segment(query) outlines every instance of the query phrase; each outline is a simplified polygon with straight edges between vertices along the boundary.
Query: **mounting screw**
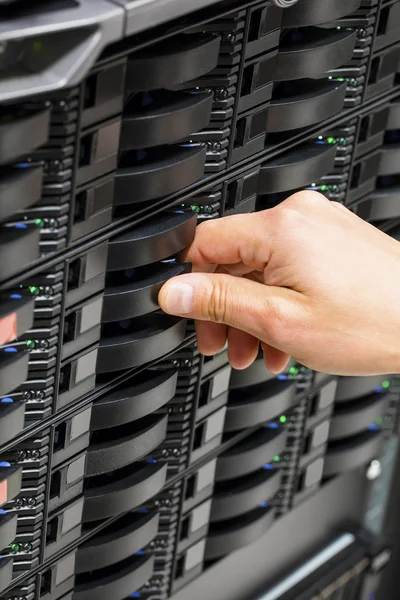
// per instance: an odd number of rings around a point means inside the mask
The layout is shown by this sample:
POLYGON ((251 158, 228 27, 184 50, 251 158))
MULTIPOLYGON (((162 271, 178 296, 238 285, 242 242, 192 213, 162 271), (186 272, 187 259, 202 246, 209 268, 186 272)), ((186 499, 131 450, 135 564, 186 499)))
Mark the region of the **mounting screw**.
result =
POLYGON ((381 475, 382 471, 382 467, 380 461, 375 459, 374 461, 373 459, 367 469, 366 476, 368 480, 372 481, 376 479, 381 475))

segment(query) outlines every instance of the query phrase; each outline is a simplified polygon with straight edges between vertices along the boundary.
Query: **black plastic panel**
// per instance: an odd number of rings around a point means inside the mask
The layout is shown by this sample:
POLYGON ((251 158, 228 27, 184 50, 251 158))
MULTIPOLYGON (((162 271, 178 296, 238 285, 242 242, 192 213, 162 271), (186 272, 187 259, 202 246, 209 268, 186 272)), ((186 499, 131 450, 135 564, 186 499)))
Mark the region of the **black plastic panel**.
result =
POLYGON ((168 316, 163 314, 155 313, 150 317, 143 317, 138 320, 125 321, 123 325, 111 324, 112 335, 101 337, 96 368, 97 373, 104 373, 122 370, 141 365, 156 359, 173 350, 184 341, 186 329, 186 320, 168 316))
POLYGON ((155 512, 143 514, 139 513, 129 513, 93 537, 79 548, 76 559, 76 573, 100 569, 127 559, 143 548, 152 541, 157 534, 159 521, 159 515, 155 512))
POLYGON ((280 84, 285 87, 274 92, 268 113, 266 130, 270 133, 287 131, 312 125, 332 117, 342 109, 346 92, 346 82, 339 85, 327 80, 306 81, 300 80, 289 83, 291 88, 287 89, 289 84, 280 84))
POLYGON ((259 469, 263 464, 271 463, 275 456, 279 456, 286 446, 286 431, 280 427, 280 429, 264 427, 249 436, 223 453, 218 457, 215 477, 216 481, 224 481, 245 475, 259 469))
POLYGON ((383 439, 381 431, 367 431, 358 435, 329 444, 328 450, 324 464, 324 477, 330 477, 342 471, 354 469, 363 465, 367 465, 370 461, 378 457, 383 439))
POLYGON ((367 394, 374 392, 376 388, 380 388, 382 384, 385 380, 385 376, 377 375, 378 376, 362 377, 339 377, 338 379, 335 398, 335 403, 350 401, 361 397, 367 394))
POLYGON ((280 157, 262 165, 260 172, 258 184, 258 194, 266 194, 291 190, 309 185, 323 176, 333 170, 336 153, 336 147, 327 145, 326 146, 309 143, 302 145, 280 157))
POLYGON ((10 114, 3 109, 3 118, 0 122, 0 163, 4 164, 12 161, 27 154, 42 145, 47 141, 49 132, 49 119, 50 113, 48 109, 34 112, 24 110, 21 106, 21 109, 17 115, 10 114))
POLYGON ((120 425, 140 419, 156 411, 166 404, 175 395, 177 379, 177 371, 167 371, 163 372, 151 371, 144 371, 126 384, 121 385, 118 389, 95 401, 92 408, 91 430, 103 429, 120 425))
POLYGON ((204 92, 196 93, 158 91, 134 96, 125 108, 120 141, 120 150, 129 150, 154 147, 181 141, 189 138, 190 134, 200 130, 207 126, 210 121, 213 98, 211 93, 204 92))
POLYGON ((210 521, 219 521, 232 518, 238 516, 251 510, 267 500, 273 498, 278 491, 280 486, 280 473, 278 469, 260 469, 246 476, 229 481, 217 483, 214 488, 210 521))
POLYGON ((161 491, 166 479, 166 465, 156 464, 137 463, 119 471, 102 476, 91 478, 85 491, 85 499, 83 517, 83 522, 95 521, 120 514, 136 508, 161 491))
POLYGON ((153 558, 150 554, 146 556, 134 557, 126 560, 121 563, 102 569, 79 575, 76 579, 73 600, 111 600, 123 600, 132 593, 132 590, 136 590, 143 586, 147 580, 151 577, 153 570, 153 558))
POLYGON ((286 42, 284 37, 279 49, 274 80, 279 81, 291 80, 316 77, 336 67, 347 63, 352 57, 356 39, 356 32, 314 28, 305 28, 298 33, 304 39, 296 43, 286 42))
POLYGON ((342 0, 330 0, 329 3, 322 3, 318 0, 307 0, 307 2, 299 2, 283 11, 282 22, 282 27, 302 27, 310 25, 324 24, 355 12, 361 6, 361 0, 349 0, 345 2, 342 0))
POLYGON ((265 384, 261 384, 244 390, 234 390, 230 393, 227 407, 227 411, 225 423, 225 431, 233 431, 257 425, 273 419, 286 411, 292 406, 295 394, 295 383, 288 381, 271 380, 265 384))
POLYGON ((171 87, 187 81, 194 80, 212 70, 217 65, 220 42, 220 38, 216 36, 199 34, 177 36, 166 44, 163 42, 150 48, 136 53, 132 59, 128 61, 126 82, 126 86, 129 91, 153 90, 171 87))
MULTIPOLYGON (((236 389, 256 385, 268 381, 277 377, 276 373, 273 373, 268 370, 264 362, 263 356, 258 358, 249 368, 242 370, 238 370, 232 369, 230 378, 229 387, 231 389, 236 389)), ((294 365, 296 363, 291 359, 287 368, 294 365)))
POLYGON ((153 312, 159 309, 158 300, 158 294, 163 284, 172 277, 188 272, 190 269, 190 265, 175 263, 158 263, 154 265, 147 266, 142 277, 134 272, 131 278, 129 273, 125 275, 127 283, 119 285, 111 286, 106 287, 103 300, 102 323, 117 321, 136 317, 153 312))
POLYGON ((0 222, 4 221, 18 212, 32 205, 40 199, 42 187, 43 171, 40 166, 35 168, 11 168, 0 171, 0 195, 1 199, 0 208, 0 222))
POLYGON ((29 355, 29 351, 22 351, 13 353, 4 348, 0 350, 0 395, 3 396, 13 391, 26 380, 28 371, 29 355))
POLYGON ((234 519, 211 524, 206 544, 205 557, 207 561, 221 557, 253 542, 262 536, 272 524, 274 519, 274 508, 266 506, 257 508, 250 512, 234 519))
POLYGON ((110 240, 107 265, 107 271, 127 269, 138 267, 165 259, 181 251, 193 241, 195 232, 197 218, 195 214, 187 212, 183 214, 177 213, 172 213, 161 215, 130 231, 110 240))
POLYGON ((377 427, 377 422, 383 422, 383 418, 388 404, 388 394, 376 392, 348 402, 342 403, 336 406, 332 418, 329 431, 329 440, 335 440, 351 436, 361 432, 369 427, 373 430, 377 427))
POLYGON ((166 438, 167 416, 157 416, 151 415, 136 423, 133 428, 130 423, 122 426, 97 432, 94 436, 88 449, 86 461, 86 476, 94 476, 120 469, 142 458, 157 447, 166 438))

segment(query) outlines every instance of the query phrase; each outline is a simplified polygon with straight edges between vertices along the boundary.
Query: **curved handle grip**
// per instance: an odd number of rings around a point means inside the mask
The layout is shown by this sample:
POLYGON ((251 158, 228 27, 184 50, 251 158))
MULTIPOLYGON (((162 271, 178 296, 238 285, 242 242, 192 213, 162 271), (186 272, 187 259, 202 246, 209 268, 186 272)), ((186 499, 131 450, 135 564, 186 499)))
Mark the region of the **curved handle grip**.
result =
POLYGON ((220 38, 209 34, 191 34, 187 35, 183 34, 168 40, 168 44, 162 42, 147 49, 137 52, 129 62, 127 68, 126 85, 127 91, 134 91, 153 90, 171 87, 178 84, 196 79, 212 70, 217 66, 220 44, 220 38))
POLYGON ((270 463, 275 455, 279 456, 286 446, 286 430, 279 426, 275 429, 265 427, 261 428, 250 436, 237 444, 219 456, 217 461, 215 481, 224 481, 245 475, 261 468, 263 464, 270 463))
POLYGON ((385 377, 381 375, 376 376, 358 377, 339 377, 338 379, 335 398, 335 403, 347 402, 361 397, 374 392, 376 388, 380 388, 385 377))
POLYGON ((40 235, 39 229, 35 226, 31 227, 21 223, 21 227, 17 226, 2 226, 0 233, 0 280, 7 278, 26 268, 40 257, 39 247, 40 235))
POLYGON ((131 333, 101 339, 98 352, 96 373, 104 373, 122 370, 142 365, 158 358, 172 351, 184 341, 186 330, 186 320, 169 316, 162 314, 153 314, 146 327, 132 321, 131 333))
POLYGON ((243 393, 239 390, 231 392, 229 396, 225 424, 225 431, 234 431, 260 424, 260 425, 276 417, 292 407, 296 388, 294 382, 288 381, 278 381, 274 380, 267 383, 266 385, 262 384, 243 393))
POLYGON ((83 522, 91 522, 114 516, 132 510, 146 502, 161 491, 165 483, 167 468, 166 464, 150 464, 140 463, 124 469, 122 474, 118 472, 105 477, 95 478, 89 481, 89 487, 85 491, 85 499, 83 513, 83 522))
POLYGON ((383 145, 381 152, 381 158, 378 171, 378 175, 381 176, 396 174, 399 172, 400 158, 400 143, 398 144, 383 145))
POLYGON ((12 558, 0 558, 0 592, 1 592, 8 587, 12 580, 13 574, 13 562, 12 558))
POLYGON ((6 171, 0 180, 0 195, 1 199, 0 208, 0 222, 7 220, 18 212, 27 208, 35 203, 40 199, 42 190, 43 171, 42 167, 29 168, 13 167, 6 171))
POLYGON ((10 112, 10 119, 5 122, 0 121, 0 163, 4 164, 15 160, 29 153, 33 150, 46 143, 48 139, 50 120, 50 109, 45 109, 40 111, 21 111, 22 115, 14 115, 10 112))
POLYGON ((284 43, 280 46, 275 69, 274 81, 282 81, 316 77, 330 70, 347 63, 352 57, 357 36, 357 31, 347 31, 327 30, 315 28, 302 30, 305 41, 298 43, 284 43))
POLYGON ((169 371, 161 372, 145 371, 129 381, 127 386, 123 386, 107 395, 95 401, 92 408, 90 429, 93 431, 109 427, 113 427, 142 418, 158 410, 174 397, 177 383, 177 371, 169 371))
POLYGON ((350 438, 347 438, 339 442, 333 442, 328 448, 324 463, 324 477, 329 477, 341 472, 351 470, 367 464, 372 460, 380 455, 380 451, 383 440, 382 431, 367 431, 350 438))
MULTIPOLYGON (((247 387, 264 383, 277 377, 276 373, 272 373, 266 368, 263 356, 258 357, 252 365, 246 369, 242 370, 238 370, 232 369, 230 378, 229 387, 230 390, 247 387)), ((287 369, 296 364, 295 360, 290 359, 287 369)))
POLYGON ((179 191, 194 183, 204 175, 206 155, 206 147, 199 146, 187 147, 183 146, 169 146, 147 150, 147 157, 136 165, 136 155, 131 159, 132 152, 125 155, 116 175, 114 203, 115 206, 128 205, 150 201, 179 191), (133 159, 133 165, 129 165, 133 159), (134 188, 135 194, 131 193, 134 188))
POLYGON ((388 119, 386 127, 387 130, 395 130, 400 129, 400 100, 395 100, 390 103, 389 108, 389 112, 388 119))
POLYGON ((6 102, 50 92, 79 84, 88 73, 101 52, 109 44, 123 37, 124 13, 123 9, 103 0, 75 3, 67 8, 60 8, 56 11, 36 11, 34 17, 30 14, 0 23, 0 40, 7 44, 1 59, 16 65, 13 75, 2 81, 0 96, 0 102, 6 102))
POLYGON ((28 373, 29 353, 28 351, 12 353, 7 352, 5 348, 1 348, 0 351, 0 396, 3 396, 11 392, 21 385, 27 378, 28 373))
POLYGON ((257 508, 252 511, 233 519, 219 522, 211 524, 206 544, 205 555, 205 560, 213 560, 235 551, 255 541, 265 533, 273 523, 275 512, 273 507, 268 506, 265 508, 257 508))
POLYGON ((337 405, 332 416, 329 431, 329 440, 337 440, 352 436, 368 429, 372 425, 373 427, 378 418, 383 418, 389 401, 388 394, 376 392, 367 396, 348 402, 337 405))
POLYGON ((311 25, 324 24, 355 12, 361 6, 361 0, 348 0, 344 3, 343 0, 331 0, 325 6, 318 0, 307 0, 307 2, 301 1, 284 11, 282 15, 282 26, 286 28, 293 27, 302 27, 311 25))
POLYGON ((1 445, 12 439, 22 431, 24 427, 25 407, 25 403, 20 401, 14 401, 10 403, 0 403, 0 437, 1 445))
POLYGON ((87 571, 103 568, 127 559, 143 548, 155 538, 158 532, 159 517, 158 513, 153 513, 144 514, 140 513, 129 513, 79 547, 76 558, 75 571, 77 574, 87 571))
POLYGON ((216 484, 213 497, 210 520, 212 522, 233 518, 256 508, 265 501, 273 498, 278 491, 280 487, 281 478, 279 469, 275 469, 271 470, 261 469, 247 476, 230 481, 216 484))
POLYGON ((263 165, 261 168, 258 181, 258 194, 267 194, 287 191, 291 189, 301 188, 320 178, 333 170, 336 153, 336 147, 327 145, 326 146, 309 143, 303 145, 288 153, 263 165))
POLYGON ((159 309, 158 300, 158 294, 163 284, 169 279, 176 276, 190 271, 190 265, 186 264, 168 264, 159 263, 152 269, 148 269, 150 272, 142 279, 133 283, 110 287, 106 287, 103 300, 102 319, 102 323, 111 322, 138 317, 155 311, 159 309))
POLYGON ((182 92, 158 91, 147 95, 142 101, 144 105, 143 107, 136 106, 137 100, 135 96, 126 108, 122 123, 120 142, 120 150, 144 149, 172 143, 187 139, 193 133, 199 131, 209 125, 210 121, 213 102, 213 97, 210 92, 188 93, 182 92))
MULTIPOLYGON (((167 415, 158 416, 153 415, 146 417, 142 428, 138 431, 132 431, 131 423, 113 430, 114 437, 105 441, 94 439, 92 443, 89 445, 86 457, 86 476, 89 477, 98 475, 120 469, 142 458, 148 454, 158 446, 165 440, 168 420, 167 415)), ((105 429, 105 435, 109 433, 109 429, 105 429)))
POLYGON ((0 544, 1 548, 5 548, 14 541, 16 535, 17 529, 17 515, 6 514, 0 516, 0 544))
POLYGON ((0 344, 5 344, 12 341, 23 334, 32 327, 34 316, 34 299, 31 297, 23 297, 17 293, 12 294, 0 294, 0 344))
POLYGON ((74 600, 111 600, 122 600, 143 586, 153 573, 153 569, 154 559, 152 555, 139 556, 135 556, 124 562, 101 570, 98 570, 85 574, 78 575, 73 596, 74 600))
POLYGON ((346 90, 346 82, 339 84, 324 80, 311 80, 307 82, 307 92, 303 82, 291 82, 295 90, 288 96, 277 96, 273 98, 268 111, 266 131, 269 133, 286 131, 298 129, 318 123, 333 116, 338 113, 343 109, 346 90))
POLYGON ((117 237, 110 240, 108 250, 107 271, 113 271, 138 267, 162 260, 178 253, 192 243, 195 234, 197 217, 194 213, 165 213, 117 237))
POLYGON ((0 483, 1 491, 0 506, 15 498, 19 494, 21 490, 22 476, 22 467, 0 467, 0 483))

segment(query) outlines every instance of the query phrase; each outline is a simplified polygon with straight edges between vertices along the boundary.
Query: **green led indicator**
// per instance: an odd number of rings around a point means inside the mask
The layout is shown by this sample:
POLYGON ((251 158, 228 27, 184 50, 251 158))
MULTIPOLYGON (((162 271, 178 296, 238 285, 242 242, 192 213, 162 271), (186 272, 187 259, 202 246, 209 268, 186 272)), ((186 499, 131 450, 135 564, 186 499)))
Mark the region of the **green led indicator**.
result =
POLYGON ((40 289, 36 286, 29 286, 29 288, 28 288, 31 294, 35 295, 39 295, 40 291, 40 289))
POLYGON ((381 417, 376 420, 376 424, 380 426, 383 424, 384 419, 381 417))
POLYGON ((286 424, 287 419, 288 418, 284 415, 281 415, 279 419, 280 423, 284 424, 285 422, 286 424))
POLYGON ((340 77, 336 79, 338 82, 344 82, 345 80, 345 78, 341 77, 340 77))
POLYGON ((34 349, 35 347, 35 342, 32 340, 27 340, 26 342, 26 346, 30 349, 34 349))
POLYGON ((381 385, 383 389, 388 389, 390 386, 390 381, 386 380, 384 380, 381 385))
POLYGON ((15 554, 19 552, 20 551, 20 547, 19 544, 15 543, 12 543, 10 546, 12 553, 15 554))
POLYGON ((43 226, 44 228, 45 222, 44 220, 39 218, 35 218, 34 221, 35 225, 42 228, 43 226))
POLYGON ((329 190, 329 186, 324 184, 320 186, 320 190, 324 192, 324 191, 328 191, 329 190))
POLYGON ((197 205, 191 205, 191 207, 192 211, 196 213, 200 213, 200 207, 197 205))
POLYGON ((293 375, 297 375, 299 371, 299 369, 297 367, 293 366, 291 366, 289 370, 289 373, 293 375))
POLYGON ((279 462, 280 460, 280 459, 279 455, 275 455, 273 458, 274 463, 275 462, 279 462))
POLYGON ((332 137, 328 137, 327 139, 327 143, 330 144, 336 144, 336 140, 337 142, 336 138, 332 137))

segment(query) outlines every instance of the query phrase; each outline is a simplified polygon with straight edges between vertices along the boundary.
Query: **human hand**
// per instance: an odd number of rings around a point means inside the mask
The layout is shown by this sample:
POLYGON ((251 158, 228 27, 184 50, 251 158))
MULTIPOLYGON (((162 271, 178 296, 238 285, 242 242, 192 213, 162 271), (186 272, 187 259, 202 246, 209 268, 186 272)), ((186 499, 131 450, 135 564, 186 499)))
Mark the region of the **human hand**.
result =
POLYGON ((400 244, 338 204, 315 192, 304 191, 295 194, 276 207, 257 213, 233 216, 202 223, 197 229, 194 241, 181 258, 192 263, 194 272, 168 280, 159 293, 159 306, 167 313, 196 319, 198 347, 203 354, 210 355, 220 352, 227 340, 229 361, 235 369, 247 368, 257 356, 260 341, 267 368, 274 372, 284 369, 290 356, 305 366, 322 372, 343 375, 368 375, 400 372, 400 244))

